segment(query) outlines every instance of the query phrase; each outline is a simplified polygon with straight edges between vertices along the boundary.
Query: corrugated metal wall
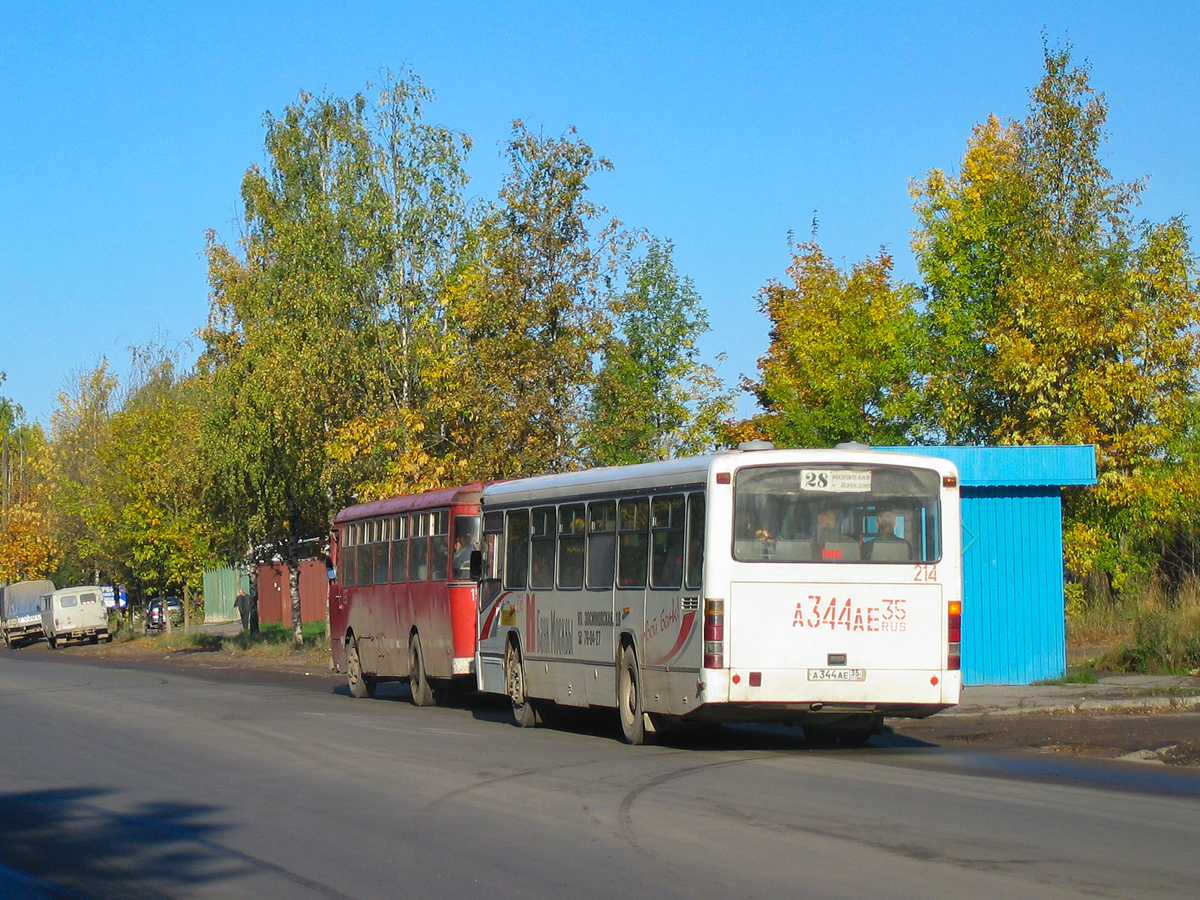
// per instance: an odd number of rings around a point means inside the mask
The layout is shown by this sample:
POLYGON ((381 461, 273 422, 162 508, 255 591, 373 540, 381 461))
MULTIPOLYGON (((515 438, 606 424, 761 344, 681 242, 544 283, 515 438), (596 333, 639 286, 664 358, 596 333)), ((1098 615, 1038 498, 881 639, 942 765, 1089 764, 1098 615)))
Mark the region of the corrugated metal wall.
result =
MULTIPOLYGON (((289 628, 292 624, 292 615, 289 567, 283 564, 273 565, 268 564, 259 566, 258 572, 259 622, 278 622, 289 628)), ((306 560, 299 563, 299 582, 301 605, 301 617, 304 622, 325 622, 327 618, 328 598, 328 579, 324 563, 318 560, 306 560)))
POLYGON ((964 592, 962 662, 964 685, 1027 684, 1035 680, 1060 677, 1066 669, 1060 490, 1056 487, 966 487, 962 489, 964 592))
POLYGON ((204 614, 206 622, 224 622, 238 619, 238 615, 233 604, 239 587, 249 592, 250 583, 247 575, 231 567, 206 570, 203 580, 204 614))

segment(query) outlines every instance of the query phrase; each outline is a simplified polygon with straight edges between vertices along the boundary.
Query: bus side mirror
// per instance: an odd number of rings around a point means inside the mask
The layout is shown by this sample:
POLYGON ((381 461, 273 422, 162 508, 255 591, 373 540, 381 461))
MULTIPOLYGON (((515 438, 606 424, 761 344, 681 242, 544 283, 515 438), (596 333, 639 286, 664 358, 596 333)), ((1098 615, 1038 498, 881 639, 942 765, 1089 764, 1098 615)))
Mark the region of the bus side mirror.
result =
POLYGON ((482 574, 482 553, 480 549, 476 549, 471 551, 469 563, 469 574, 470 580, 477 582, 481 580, 482 574))
POLYGON ((330 581, 336 581, 337 575, 336 571, 336 567, 331 563, 327 564, 327 576, 330 581))

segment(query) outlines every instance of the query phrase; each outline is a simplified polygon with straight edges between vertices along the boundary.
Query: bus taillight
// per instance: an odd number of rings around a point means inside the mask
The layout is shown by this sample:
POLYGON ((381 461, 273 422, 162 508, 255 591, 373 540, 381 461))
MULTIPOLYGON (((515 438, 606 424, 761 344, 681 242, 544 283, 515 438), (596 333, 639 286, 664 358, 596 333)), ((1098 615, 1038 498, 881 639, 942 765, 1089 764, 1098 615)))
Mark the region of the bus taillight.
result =
POLYGON ((723 646, 724 632, 724 600, 707 598, 705 602, 704 629, 704 646, 703 667, 711 669, 724 668, 723 646))
POLYGON ((961 601, 951 601, 948 605, 948 635, 947 670, 960 670, 961 664, 961 601))

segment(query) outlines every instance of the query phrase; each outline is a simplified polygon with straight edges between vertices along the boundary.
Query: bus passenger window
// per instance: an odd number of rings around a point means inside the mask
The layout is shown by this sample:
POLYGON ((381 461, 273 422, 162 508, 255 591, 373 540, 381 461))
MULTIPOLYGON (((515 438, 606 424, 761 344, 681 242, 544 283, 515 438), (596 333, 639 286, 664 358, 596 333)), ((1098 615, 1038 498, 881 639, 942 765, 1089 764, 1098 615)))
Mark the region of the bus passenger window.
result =
POLYGON ((371 586, 373 574, 373 554, 372 547, 373 537, 371 520, 358 523, 359 543, 356 549, 357 560, 356 571, 357 576, 356 581, 357 586, 362 587, 371 586))
POLYGON ((652 502, 651 587, 662 589, 677 589, 681 586, 684 558, 684 497, 679 496, 655 497, 652 502))
POLYGON ((422 582, 427 580, 428 574, 429 517, 428 513, 415 513, 410 516, 409 523, 410 527, 408 573, 408 581, 413 582, 422 582))
POLYGON ((647 498, 638 498, 630 500, 621 500, 619 504, 618 555, 618 588, 638 588, 645 587, 646 583, 648 556, 649 502, 647 498))
POLYGON ((531 566, 529 587, 537 589, 554 588, 555 543, 556 537, 556 511, 554 507, 542 507, 533 509, 531 520, 531 566))
POLYGON ((340 584, 344 587, 355 586, 355 568, 354 563, 356 555, 356 549, 352 544, 355 525, 351 524, 346 524, 341 531, 340 554, 340 584))
POLYGON ((529 555, 529 514, 527 510, 513 510, 508 512, 506 520, 506 541, 504 586, 509 589, 525 589, 528 577, 529 555))
POLYGON ((389 580, 389 543, 391 518, 376 520, 376 541, 373 552, 374 564, 374 584, 386 584, 389 580))
POLYGON ((688 497, 686 585, 689 589, 699 589, 702 584, 704 549, 705 505, 705 494, 697 493, 688 497))
POLYGON ((584 506, 564 506, 559 509, 558 548, 558 588, 575 589, 583 587, 584 573, 585 531, 584 506))
POLYGON ((396 516, 393 521, 393 527, 391 547, 391 582, 396 583, 403 583, 407 577, 408 548, 407 533, 408 520, 407 516, 396 516))
POLYGON ((430 543, 431 547, 430 580, 446 580, 448 576, 449 542, 449 510, 436 510, 430 514, 431 528, 431 534, 430 543))
POLYGON ((588 504, 587 559, 587 587, 591 589, 612 589, 615 571, 616 519, 614 500, 588 504))

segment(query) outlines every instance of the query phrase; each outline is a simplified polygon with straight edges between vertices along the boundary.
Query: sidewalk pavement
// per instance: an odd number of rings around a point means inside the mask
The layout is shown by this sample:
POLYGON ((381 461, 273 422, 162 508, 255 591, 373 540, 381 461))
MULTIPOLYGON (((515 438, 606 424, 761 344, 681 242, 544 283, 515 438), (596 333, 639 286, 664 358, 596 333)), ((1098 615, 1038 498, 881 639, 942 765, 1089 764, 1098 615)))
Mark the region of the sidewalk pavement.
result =
POLYGON ((1012 685, 964 687, 958 706, 941 712, 939 716, 1007 715, 1035 713, 1103 712, 1108 711, 1135 712, 1160 712, 1200 710, 1200 676, 1107 675, 1094 684, 1012 685))

